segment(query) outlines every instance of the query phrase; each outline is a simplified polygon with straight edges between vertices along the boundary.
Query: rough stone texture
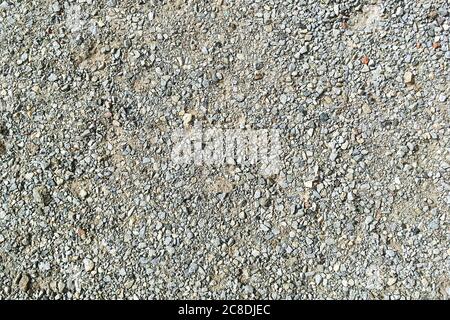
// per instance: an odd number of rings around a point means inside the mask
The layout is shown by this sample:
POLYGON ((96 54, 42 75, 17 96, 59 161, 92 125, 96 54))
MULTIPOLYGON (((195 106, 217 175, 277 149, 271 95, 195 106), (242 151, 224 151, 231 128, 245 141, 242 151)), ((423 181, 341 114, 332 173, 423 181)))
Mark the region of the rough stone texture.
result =
POLYGON ((351 1, 308 0, 288 1, 273 0, 213 1, 44 0, 22 1, 0 0, 0 299, 215 298, 315 299, 320 298, 366 299, 448 299, 450 291, 450 144, 449 140, 450 50, 450 4, 445 0, 351 1), (256 166, 235 165, 217 166, 175 165, 170 159, 172 130, 191 126, 195 120, 210 128, 279 129, 282 133, 282 170, 274 176, 261 176, 256 166))

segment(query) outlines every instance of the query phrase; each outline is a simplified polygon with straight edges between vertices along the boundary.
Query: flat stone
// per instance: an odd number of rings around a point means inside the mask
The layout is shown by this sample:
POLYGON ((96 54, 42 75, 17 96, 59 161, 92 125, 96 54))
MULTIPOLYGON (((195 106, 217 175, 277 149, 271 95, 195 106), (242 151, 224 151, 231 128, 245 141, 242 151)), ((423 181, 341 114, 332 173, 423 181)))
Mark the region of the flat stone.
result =
POLYGON ((406 73, 405 71, 404 78, 404 83, 409 85, 414 84, 415 80, 414 78, 414 74, 412 72, 408 71, 406 73))

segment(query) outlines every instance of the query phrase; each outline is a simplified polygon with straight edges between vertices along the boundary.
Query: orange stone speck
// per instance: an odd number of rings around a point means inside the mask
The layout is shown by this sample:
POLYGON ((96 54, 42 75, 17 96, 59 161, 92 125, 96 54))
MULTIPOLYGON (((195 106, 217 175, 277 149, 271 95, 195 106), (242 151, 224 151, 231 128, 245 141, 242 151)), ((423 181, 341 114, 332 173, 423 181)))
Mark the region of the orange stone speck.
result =
POLYGON ((434 42, 432 45, 433 48, 436 49, 440 48, 441 46, 442 45, 438 42, 434 42))

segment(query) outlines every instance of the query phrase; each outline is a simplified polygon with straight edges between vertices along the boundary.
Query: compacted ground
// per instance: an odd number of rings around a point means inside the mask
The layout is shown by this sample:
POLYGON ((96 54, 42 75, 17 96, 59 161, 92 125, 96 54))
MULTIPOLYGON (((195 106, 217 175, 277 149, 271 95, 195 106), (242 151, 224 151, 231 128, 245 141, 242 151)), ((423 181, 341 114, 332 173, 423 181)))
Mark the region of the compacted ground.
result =
POLYGON ((0 0, 0 299, 159 299, 163 298, 366 299, 448 299, 450 295, 450 108, 450 3, 444 0, 234 0, 199 1, 195 0, 36 0, 24 1, 0 0), (175 163, 171 157, 174 130, 191 128, 197 122, 204 128, 249 130, 277 129, 281 136, 280 170, 263 175, 257 164, 241 163, 213 164, 175 163))

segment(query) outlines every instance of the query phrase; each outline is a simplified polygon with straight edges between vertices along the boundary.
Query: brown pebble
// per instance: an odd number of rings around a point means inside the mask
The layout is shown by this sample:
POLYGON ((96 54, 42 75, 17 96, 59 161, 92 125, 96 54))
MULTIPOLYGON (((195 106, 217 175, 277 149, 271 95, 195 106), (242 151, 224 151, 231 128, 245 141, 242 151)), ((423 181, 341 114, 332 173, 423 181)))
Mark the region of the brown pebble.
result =
POLYGON ((78 236, 82 239, 85 239, 86 235, 86 234, 85 230, 81 228, 77 228, 76 232, 78 236))
POLYGON ((442 45, 438 42, 434 42, 432 45, 433 48, 436 49, 440 48, 441 46, 442 45))
POLYGON ((25 292, 28 291, 30 284, 30 278, 27 274, 23 274, 20 279, 19 283, 18 284, 19 289, 25 292))
POLYGON ((428 17, 429 19, 434 20, 438 17, 438 12, 435 10, 433 10, 429 12, 428 17))
POLYGON ((264 76, 265 75, 261 72, 256 72, 254 76, 254 80, 261 80, 264 76))

